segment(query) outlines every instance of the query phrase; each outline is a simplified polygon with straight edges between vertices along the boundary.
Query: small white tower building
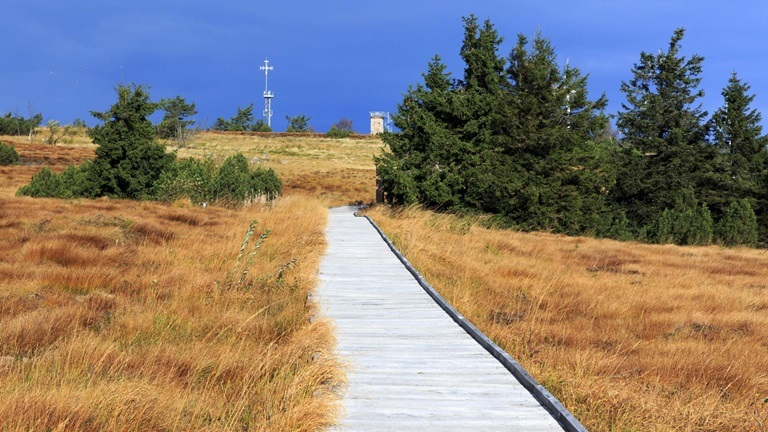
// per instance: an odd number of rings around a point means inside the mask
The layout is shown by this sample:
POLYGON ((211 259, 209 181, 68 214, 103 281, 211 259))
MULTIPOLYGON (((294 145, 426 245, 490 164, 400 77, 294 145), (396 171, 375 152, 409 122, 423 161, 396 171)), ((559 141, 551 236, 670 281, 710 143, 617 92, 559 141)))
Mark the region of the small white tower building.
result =
POLYGON ((370 112, 370 135, 376 135, 385 132, 385 120, 388 116, 388 113, 384 112, 370 112))

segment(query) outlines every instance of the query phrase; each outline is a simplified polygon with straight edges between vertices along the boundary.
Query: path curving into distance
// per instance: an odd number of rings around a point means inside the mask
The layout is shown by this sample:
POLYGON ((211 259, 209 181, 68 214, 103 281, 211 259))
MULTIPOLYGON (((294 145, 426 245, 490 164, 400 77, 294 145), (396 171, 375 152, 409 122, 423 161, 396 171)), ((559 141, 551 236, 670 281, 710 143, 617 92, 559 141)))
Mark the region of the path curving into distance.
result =
MULTIPOLYGON (((337 353, 349 364, 348 383, 343 399, 344 413, 336 430, 345 431, 544 431, 585 430, 568 412, 564 413, 577 425, 561 424, 504 365, 487 351, 431 297, 367 219, 354 216, 354 206, 330 209, 326 233, 328 248, 320 266, 320 282, 315 294, 321 310, 334 323, 338 342, 337 353)), ((563 413, 554 412, 562 422, 563 413)))

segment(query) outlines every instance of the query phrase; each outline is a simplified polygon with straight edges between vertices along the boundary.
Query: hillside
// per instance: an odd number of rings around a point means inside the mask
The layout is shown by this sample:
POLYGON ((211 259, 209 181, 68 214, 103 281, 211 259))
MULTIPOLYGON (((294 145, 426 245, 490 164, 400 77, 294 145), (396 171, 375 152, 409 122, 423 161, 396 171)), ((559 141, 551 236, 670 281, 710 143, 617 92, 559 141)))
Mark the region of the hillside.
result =
MULTIPOLYGON (((326 323, 309 324, 306 296, 315 281, 326 214, 322 207, 374 200, 375 170, 370 156, 380 153, 381 141, 201 133, 178 155, 220 158, 241 150, 253 163, 276 169, 284 183, 284 195, 276 205, 235 210, 112 200, 62 201, 14 197, 15 190, 45 165, 57 170, 91 157, 95 148, 84 139, 53 147, 0 136, 0 141, 14 141, 25 165, 0 168, 0 305, 0 357, 13 357, 0 367, 0 392, 14 397, 0 409, 0 425, 21 430, 33 416, 55 424, 68 416, 117 430, 136 424, 163 427, 162 412, 174 412, 173 422, 200 425, 214 417, 211 430, 236 425, 249 430, 321 427, 332 419, 332 400, 306 396, 338 379, 339 369, 335 359, 317 364, 307 360, 316 351, 328 353, 334 342, 326 323), (216 288, 233 268, 250 220, 258 219, 254 237, 272 228, 250 271, 256 284, 292 261, 290 289, 268 288, 228 291, 216 288), (105 372, 97 375, 64 361, 76 357, 105 372), (116 407, 133 399, 139 415, 130 418, 116 407), (54 324, 25 345, 19 343, 46 321, 54 324), (23 372, 35 376, 33 389, 21 391, 23 372), (254 392, 246 405, 230 398, 238 391, 254 392), (96 410, 71 402, 72 396, 95 402, 96 410), (205 397, 220 401, 207 411, 200 405, 205 397), (109 371, 120 371, 126 382, 109 380, 109 371), (21 415, 21 406, 35 402, 29 418, 21 415), (238 387, 245 378, 258 385, 238 387), (207 386, 224 383, 224 392, 207 386), (197 360, 198 351, 214 353, 197 360), (125 423, 102 423, 116 417, 125 423)), ((463 218, 409 208, 395 211, 379 206, 368 212, 449 302, 516 358, 591 430, 764 431, 768 414, 768 345, 767 256, 763 249, 661 246, 485 228, 483 217, 463 218)))
MULTIPOLYGON (((68 165, 92 158, 95 147, 82 137, 68 145, 27 144, 24 139, 0 136, 0 141, 15 143, 22 165, 0 167, 0 399, 0 430, 173 430, 316 430, 332 423, 336 415, 332 387, 343 379, 339 361, 331 356, 334 338, 328 322, 309 319, 315 312, 306 299, 316 283, 318 262, 326 246, 323 235, 328 200, 354 198, 330 197, 324 201, 291 192, 276 203, 237 209, 192 206, 182 201, 171 204, 106 199, 90 200, 33 199, 15 196, 16 190, 46 165, 59 173, 68 165)), ((217 159, 230 149, 210 150, 217 159)), ((329 169, 333 162, 326 162, 315 170, 329 169)))

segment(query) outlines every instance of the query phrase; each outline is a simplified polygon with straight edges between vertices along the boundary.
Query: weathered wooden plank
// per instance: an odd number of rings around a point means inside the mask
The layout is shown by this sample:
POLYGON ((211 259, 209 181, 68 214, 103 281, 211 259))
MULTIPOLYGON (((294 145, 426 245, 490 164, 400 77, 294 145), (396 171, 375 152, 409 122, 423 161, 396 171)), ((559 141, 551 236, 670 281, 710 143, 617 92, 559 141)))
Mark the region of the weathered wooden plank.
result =
POLYGON ((337 429, 346 431, 461 430, 558 431, 563 429, 547 410, 494 358, 448 316, 424 291, 366 219, 353 217, 353 208, 331 209, 326 233, 329 246, 320 268, 320 283, 316 291, 316 297, 324 314, 335 323, 339 352, 351 365, 343 401, 345 416, 337 429))

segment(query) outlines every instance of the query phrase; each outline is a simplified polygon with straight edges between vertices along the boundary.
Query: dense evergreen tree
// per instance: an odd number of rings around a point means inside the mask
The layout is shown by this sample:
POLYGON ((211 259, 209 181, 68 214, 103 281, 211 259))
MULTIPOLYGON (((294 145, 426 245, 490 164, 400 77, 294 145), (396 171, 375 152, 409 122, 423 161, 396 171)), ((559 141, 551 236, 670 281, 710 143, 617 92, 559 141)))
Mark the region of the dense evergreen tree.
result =
POLYGON ((436 207, 445 206, 452 207, 459 204, 464 182, 457 174, 465 154, 461 152, 462 143, 452 129, 455 122, 451 107, 454 96, 452 79, 438 55, 429 62, 427 73, 423 74, 425 83, 410 87, 392 120, 401 133, 384 133, 384 139, 391 150, 376 158, 376 164, 389 200, 396 203, 409 204, 420 202, 436 207))
POLYGON ((159 104, 150 102, 147 90, 142 86, 127 86, 121 85, 116 88, 118 100, 107 112, 91 112, 92 116, 105 123, 88 130, 89 135, 98 146, 91 171, 92 180, 98 184, 99 195, 123 198, 140 198, 147 193, 163 171, 167 169, 175 160, 175 154, 165 152, 165 148, 155 141, 155 128, 148 118, 157 108, 159 104))
POLYGON ((453 80, 439 57, 432 58, 424 77, 424 83, 410 88, 395 117, 395 124, 402 132, 398 134, 384 134, 391 151, 377 158, 377 166, 389 198, 396 202, 420 202, 435 208, 468 209, 501 214, 508 223, 530 229, 552 229, 569 232, 595 230, 605 224, 605 193, 612 183, 610 170, 594 169, 607 149, 593 141, 606 127, 608 119, 601 113, 607 102, 603 96, 595 102, 587 100, 586 79, 574 68, 560 69, 550 42, 537 34, 529 51, 527 38, 520 36, 508 62, 497 54, 502 39, 488 20, 482 24, 473 16, 464 19, 464 39, 460 53, 465 65, 462 80, 453 80))
POLYGON ((454 196, 455 205, 497 213, 504 191, 508 186, 502 174, 507 166, 499 150, 501 129, 506 107, 504 97, 509 91, 510 86, 505 77, 506 60, 499 55, 499 48, 503 40, 488 19, 481 26, 474 15, 464 19, 464 38, 460 53, 465 66, 463 78, 453 92, 450 116, 443 116, 455 124, 459 145, 455 147, 455 155, 463 159, 460 164, 452 163, 456 169, 447 178, 451 184, 460 186, 461 193, 454 196))
POLYGON ((498 49, 502 40, 491 23, 487 20, 481 25, 474 15, 464 19, 464 39, 460 53, 466 65, 462 80, 454 81, 440 57, 436 56, 429 62, 427 72, 423 75, 424 83, 410 88, 394 119, 395 125, 402 133, 384 135, 392 151, 376 160, 390 198, 399 202, 421 202, 436 208, 467 208, 482 209, 488 199, 487 191, 492 188, 493 177, 488 170, 493 162, 491 152, 493 137, 498 131, 494 128, 493 119, 503 102, 500 95, 506 85, 504 74, 505 60, 499 56, 498 49))
POLYGON ((508 214, 521 226, 531 229, 550 229, 571 233, 600 230, 606 223, 605 193, 614 182, 612 171, 604 168, 610 149, 596 140, 607 126, 607 118, 602 112, 608 102, 604 95, 592 102, 587 98, 587 77, 582 75, 578 69, 567 66, 562 70, 557 64, 554 49, 548 40, 537 34, 528 48, 528 39, 521 35, 511 53, 507 75, 512 89, 506 96, 506 116, 501 124, 504 155, 508 158, 507 169, 513 168, 518 184, 506 200, 506 207, 500 211, 508 214))
POLYGON ((694 54, 689 60, 680 54, 680 43, 684 35, 684 29, 678 29, 673 33, 667 52, 661 51, 657 54, 641 53, 640 60, 632 69, 633 78, 620 86, 627 100, 622 105, 623 111, 618 114, 617 127, 623 136, 622 143, 624 148, 619 181, 612 194, 620 207, 625 210, 628 218, 638 228, 650 224, 666 209, 674 206, 676 196, 680 190, 693 189, 702 181, 710 167, 714 156, 714 148, 706 143, 707 129, 705 119, 707 113, 702 110, 699 100, 704 94, 698 87, 701 79, 703 57, 694 54))
POLYGON ((727 208, 735 201, 745 199, 749 201, 751 209, 755 209, 756 213, 760 215, 761 238, 764 242, 768 236, 768 177, 765 172, 768 167, 768 136, 762 134, 761 114, 751 107, 755 95, 749 95, 750 86, 741 81, 734 72, 730 77, 728 86, 723 89, 724 106, 718 109, 712 116, 711 123, 713 141, 719 153, 711 175, 713 187, 707 197, 709 202, 718 216, 723 216, 727 208))

